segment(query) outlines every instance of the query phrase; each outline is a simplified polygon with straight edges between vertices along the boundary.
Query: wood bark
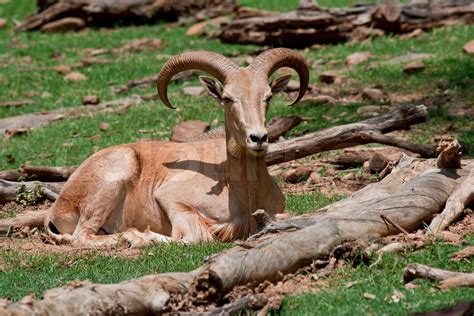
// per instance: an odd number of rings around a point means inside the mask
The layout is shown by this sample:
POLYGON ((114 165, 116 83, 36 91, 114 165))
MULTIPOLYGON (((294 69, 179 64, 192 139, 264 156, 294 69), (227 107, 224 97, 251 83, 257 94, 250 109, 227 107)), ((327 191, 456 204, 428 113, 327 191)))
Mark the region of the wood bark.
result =
POLYGON ((268 166, 279 163, 298 159, 313 154, 329 150, 340 149, 370 143, 378 143, 398 147, 419 154, 423 157, 435 157, 436 153, 434 145, 427 145, 415 144, 383 134, 398 130, 409 129, 411 125, 424 122, 427 118, 427 111, 425 105, 408 105, 380 116, 356 123, 349 124, 325 129, 317 132, 307 134, 288 140, 269 145, 266 161, 268 166))
POLYGON ((38 186, 42 189, 44 197, 52 201, 56 200, 61 189, 64 183, 63 182, 49 183, 36 181, 22 182, 16 182, 4 180, 0 180, 0 204, 13 201, 16 201, 18 194, 23 186, 27 189, 32 190, 38 186))
POLYGON ((127 110, 130 106, 138 104, 142 102, 142 98, 136 94, 125 98, 103 102, 98 105, 89 105, 60 109, 47 112, 43 112, 31 113, 0 119, 0 134, 3 134, 10 130, 28 128, 37 128, 47 125, 52 122, 66 118, 72 118, 97 114, 108 113, 121 113, 127 110))
MULTIPOLYGON (((118 24, 140 24, 156 22, 160 20, 175 21, 182 17, 188 17, 189 22, 229 13, 235 9, 236 5, 234 0, 200 0, 184 1, 162 0, 118 0, 114 1, 104 0, 38 0, 38 12, 27 17, 24 23, 18 26, 17 30, 45 30, 54 31, 77 30, 77 27, 70 28, 65 28, 68 21, 72 18, 78 21, 82 21, 83 26, 101 26, 112 27, 118 24)), ((73 25, 78 26, 77 22, 73 25)))
POLYGON ((440 282, 439 287, 443 289, 453 288, 458 287, 474 287, 474 273, 470 273, 456 272, 440 269, 435 268, 425 265, 415 263, 408 265, 405 269, 403 278, 405 283, 411 282, 413 280, 418 278, 422 278, 436 281, 440 282))
POLYGON ((17 181, 21 178, 27 181, 32 181, 59 182, 66 181, 74 171, 78 167, 53 167, 35 166, 25 165, 16 170, 12 170, 0 171, 0 179, 3 180, 13 181, 17 181))
POLYGON ((399 6, 390 4, 370 5, 365 5, 347 8, 325 10, 313 5, 303 4, 298 10, 278 15, 237 19, 222 28, 221 32, 217 36, 223 41, 229 43, 254 44, 293 47, 306 47, 316 44, 336 43, 352 40, 363 40, 374 35, 381 35, 385 33, 392 33, 399 34, 411 32, 418 29, 427 30, 437 27, 448 25, 474 22, 474 3, 466 0, 462 1, 452 1, 448 3, 418 4, 410 4, 399 6))
POLYGON ((218 303, 227 292, 237 285, 246 284, 257 284, 265 280, 274 281, 281 279, 284 274, 293 272, 317 259, 326 259, 335 247, 345 242, 362 238, 372 235, 386 235, 398 233, 398 229, 384 222, 380 215, 384 215, 408 231, 413 231, 430 219, 432 215, 440 211, 451 193, 459 182, 463 181, 474 167, 473 163, 461 169, 435 169, 435 160, 427 161, 404 156, 392 172, 386 178, 359 191, 351 197, 328 206, 314 213, 279 222, 270 223, 258 237, 211 257, 204 265, 189 273, 177 273, 152 275, 112 285, 91 284, 79 282, 63 287, 47 291, 41 300, 29 300, 17 303, 5 303, 0 308, 0 313, 10 313, 10 315, 59 314, 80 315, 91 313, 100 314, 147 314, 173 311, 169 302, 184 297, 197 304, 218 303), (291 227, 295 231, 283 231, 291 227))
POLYGON ((435 235, 444 230, 463 214, 464 211, 470 203, 474 201, 474 170, 471 170, 471 174, 461 183, 458 186, 453 193, 449 198, 446 203, 444 210, 432 221, 428 229, 428 233, 435 235))

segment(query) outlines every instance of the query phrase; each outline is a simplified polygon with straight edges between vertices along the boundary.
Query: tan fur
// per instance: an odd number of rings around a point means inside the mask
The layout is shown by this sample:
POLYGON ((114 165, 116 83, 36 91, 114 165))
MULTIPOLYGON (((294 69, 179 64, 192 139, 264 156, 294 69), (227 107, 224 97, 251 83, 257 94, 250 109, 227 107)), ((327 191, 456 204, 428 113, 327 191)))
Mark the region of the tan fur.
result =
POLYGON ((45 226, 49 234, 59 242, 67 242, 83 247, 92 247, 112 245, 127 241, 132 247, 139 247, 158 242, 180 241, 197 243, 218 240, 228 241, 249 236, 255 229, 256 225, 251 214, 258 209, 264 209, 273 218, 284 210, 284 196, 267 170, 264 155, 268 144, 266 140, 257 143, 251 140, 252 133, 265 134, 265 115, 272 92, 280 91, 290 78, 280 80, 278 89, 268 84, 268 75, 250 67, 238 69, 226 78, 222 91, 212 94, 213 81, 203 82, 208 92, 220 101, 225 113, 225 131, 211 132, 208 136, 189 143, 147 141, 116 146, 101 150, 86 160, 73 174, 67 182, 45 221, 45 226))

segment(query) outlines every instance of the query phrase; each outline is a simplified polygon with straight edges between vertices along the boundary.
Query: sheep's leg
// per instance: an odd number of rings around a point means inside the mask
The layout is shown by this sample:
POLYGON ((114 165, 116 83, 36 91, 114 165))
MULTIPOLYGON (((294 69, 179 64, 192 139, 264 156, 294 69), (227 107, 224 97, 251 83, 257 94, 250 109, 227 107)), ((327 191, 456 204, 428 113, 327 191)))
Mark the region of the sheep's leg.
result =
POLYGON ((173 200, 160 201, 158 197, 158 202, 161 208, 167 215, 171 223, 172 230, 171 234, 172 240, 181 241, 188 243, 197 243, 210 242, 214 241, 214 237, 208 228, 215 222, 201 215, 198 210, 192 206, 186 203, 173 200))

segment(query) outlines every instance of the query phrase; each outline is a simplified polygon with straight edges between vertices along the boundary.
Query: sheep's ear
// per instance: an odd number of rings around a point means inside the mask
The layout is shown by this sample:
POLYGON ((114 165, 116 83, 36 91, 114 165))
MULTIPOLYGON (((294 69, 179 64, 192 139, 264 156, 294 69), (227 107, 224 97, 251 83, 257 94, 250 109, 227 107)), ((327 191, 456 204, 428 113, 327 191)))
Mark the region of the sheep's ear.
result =
POLYGON ((204 89, 214 98, 220 101, 222 100, 222 96, 223 88, 221 84, 221 83, 214 79, 206 76, 199 76, 199 79, 204 89))
POLYGON ((291 78, 291 75, 289 74, 287 75, 283 75, 273 80, 270 85, 271 87, 272 94, 276 94, 284 90, 287 86, 291 78))

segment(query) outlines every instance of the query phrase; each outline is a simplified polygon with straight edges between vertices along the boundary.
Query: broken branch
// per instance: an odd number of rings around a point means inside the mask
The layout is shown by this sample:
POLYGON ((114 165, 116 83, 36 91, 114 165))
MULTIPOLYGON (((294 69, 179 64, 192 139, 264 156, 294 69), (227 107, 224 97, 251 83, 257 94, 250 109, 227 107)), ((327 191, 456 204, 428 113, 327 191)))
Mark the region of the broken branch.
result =
POLYGON ((474 273, 455 272, 441 269, 433 268, 429 266, 415 263, 407 266, 404 271, 403 279, 405 283, 410 282, 415 279, 420 278, 437 281, 440 282, 439 287, 443 289, 453 288, 458 287, 474 287, 474 273))

